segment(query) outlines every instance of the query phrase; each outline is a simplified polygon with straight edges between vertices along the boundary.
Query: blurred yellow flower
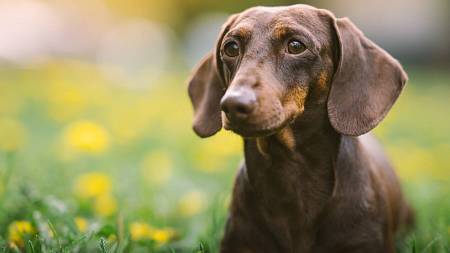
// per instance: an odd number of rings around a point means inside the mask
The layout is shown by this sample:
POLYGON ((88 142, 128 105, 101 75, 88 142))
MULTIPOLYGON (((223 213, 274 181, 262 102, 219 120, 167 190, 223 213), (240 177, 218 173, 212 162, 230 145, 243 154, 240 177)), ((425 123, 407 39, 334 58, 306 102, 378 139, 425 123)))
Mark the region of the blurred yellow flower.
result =
POLYGON ((141 172, 144 178, 150 183, 160 185, 166 183, 170 178, 172 174, 172 170, 173 164, 171 158, 167 152, 161 151, 157 151, 155 152, 151 152, 145 156, 143 161, 141 165, 141 172))
POLYGON ((144 240, 142 239, 147 239, 151 236, 149 236, 152 230, 152 227, 149 225, 145 223, 139 222, 132 222, 130 226, 130 232, 131 238, 133 241, 144 240))
POLYGON ((115 199, 112 195, 108 194, 106 194, 95 197, 94 202, 94 210, 97 215, 105 217, 110 216, 116 212, 117 208, 117 204, 115 199))
POLYGON ((15 221, 10 224, 8 230, 8 235, 9 241, 17 245, 22 246, 23 246, 24 242, 24 236, 29 235, 31 235, 35 233, 35 231, 31 223, 27 221, 21 220, 17 221, 15 221))
POLYGON ((110 234, 107 239, 109 242, 113 242, 117 241, 117 236, 114 234, 110 234))
POLYGON ((88 220, 82 217, 75 217, 74 221, 77 228, 79 232, 83 233, 86 232, 89 226, 88 220))
POLYGON ((160 244, 164 244, 168 242, 174 238, 176 234, 174 229, 169 228, 165 228, 161 229, 154 229, 151 234, 151 239, 155 241, 160 244))
POLYGON ((79 121, 70 125, 65 129, 64 134, 64 142, 66 146, 74 150, 83 152, 92 153, 100 153, 104 151, 108 148, 109 144, 109 135, 105 128, 93 122, 87 121, 79 121))
POLYGON ((178 210, 181 215, 187 217, 195 215, 203 211, 206 206, 206 200, 205 196, 202 192, 198 191, 192 191, 182 196, 178 204, 178 210))
POLYGON ((159 244, 164 244, 168 242, 173 239, 176 235, 176 233, 174 229, 170 228, 154 228, 148 224, 147 223, 139 222, 135 222, 131 223, 130 228, 131 239, 135 241, 144 240, 152 240, 158 243, 159 244))
POLYGON ((111 194, 112 186, 112 182, 109 176, 103 173, 97 172, 90 172, 92 173, 87 173, 80 176, 75 180, 74 190, 77 195, 82 198, 88 199, 92 199, 94 202, 94 209, 95 213, 101 216, 109 216, 115 212, 117 208, 117 204, 115 199, 111 194))
POLYGON ((26 131, 23 125, 19 121, 12 119, 6 118, 2 118, 4 119, 0 119, 0 151, 16 151, 22 147, 25 143, 26 131))
POLYGON ((97 172, 92 172, 81 175, 77 178, 75 182, 75 188, 74 186, 75 193, 79 196, 83 198, 89 198, 98 197, 107 194, 109 194, 112 188, 112 184, 111 180, 109 176, 103 173, 97 172))

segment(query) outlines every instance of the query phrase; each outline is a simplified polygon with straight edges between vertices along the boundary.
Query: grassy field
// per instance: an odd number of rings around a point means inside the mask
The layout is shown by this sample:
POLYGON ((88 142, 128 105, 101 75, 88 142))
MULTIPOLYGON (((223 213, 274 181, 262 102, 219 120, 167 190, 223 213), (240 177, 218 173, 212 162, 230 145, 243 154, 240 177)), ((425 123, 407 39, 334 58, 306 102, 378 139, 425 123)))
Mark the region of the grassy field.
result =
MULTIPOLYGON (((217 252, 233 178, 242 156, 241 140, 233 134, 223 131, 213 138, 202 140, 195 136, 191 130, 192 111, 186 95, 185 79, 186 73, 168 73, 145 89, 133 90, 104 80, 92 65, 78 62, 57 62, 37 70, 0 69, 0 252, 217 252)), ((418 224, 415 230, 397 241, 399 252, 450 252, 450 76, 449 72, 409 69, 410 81, 405 91, 387 118, 375 131, 384 144, 402 180, 407 195, 417 211, 418 224)))

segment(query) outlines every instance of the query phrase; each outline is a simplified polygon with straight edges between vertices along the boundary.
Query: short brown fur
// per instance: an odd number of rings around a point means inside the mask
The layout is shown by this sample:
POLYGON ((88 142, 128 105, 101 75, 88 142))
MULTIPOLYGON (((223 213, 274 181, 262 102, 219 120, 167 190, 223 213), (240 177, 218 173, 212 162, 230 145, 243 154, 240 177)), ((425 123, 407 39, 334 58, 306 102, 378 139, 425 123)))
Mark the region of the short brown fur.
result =
POLYGON ((414 222, 413 212, 403 196, 399 182, 381 147, 369 132, 382 120, 396 100, 405 84, 407 77, 399 63, 387 53, 368 39, 347 19, 338 19, 328 11, 305 5, 296 5, 285 7, 256 7, 232 16, 222 27, 215 49, 194 72, 189 84, 189 94, 194 106, 194 130, 202 137, 211 136, 223 127, 243 136, 245 161, 240 169, 235 182, 229 215, 221 246, 221 253, 390 253, 395 252, 395 236, 414 222), (293 54, 286 49, 290 40, 302 41, 306 50, 293 54), (239 56, 229 56, 223 51, 228 41, 236 42, 240 51, 239 56), (245 33, 247 41, 232 35, 240 27, 250 28, 245 33))

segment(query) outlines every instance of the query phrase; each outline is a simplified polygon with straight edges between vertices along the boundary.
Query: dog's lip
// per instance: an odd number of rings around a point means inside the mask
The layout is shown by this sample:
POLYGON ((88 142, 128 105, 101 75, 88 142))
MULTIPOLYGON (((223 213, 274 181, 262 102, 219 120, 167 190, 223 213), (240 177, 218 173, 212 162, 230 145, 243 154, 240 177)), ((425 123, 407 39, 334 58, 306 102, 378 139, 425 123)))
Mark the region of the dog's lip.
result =
POLYGON ((285 126, 291 122, 292 121, 288 118, 285 119, 278 122, 272 126, 268 127, 261 127, 256 125, 246 124, 237 124, 230 121, 227 122, 224 126, 225 130, 230 130, 240 135, 245 138, 263 137, 272 135, 274 134, 285 127, 285 126))

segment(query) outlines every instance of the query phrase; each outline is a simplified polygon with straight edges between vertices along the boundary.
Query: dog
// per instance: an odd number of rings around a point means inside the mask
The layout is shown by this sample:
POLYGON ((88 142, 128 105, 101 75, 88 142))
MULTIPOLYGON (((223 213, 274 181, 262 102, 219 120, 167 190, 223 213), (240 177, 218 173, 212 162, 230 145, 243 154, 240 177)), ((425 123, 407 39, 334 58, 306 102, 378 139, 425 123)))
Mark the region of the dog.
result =
POLYGON ((403 196, 398 179, 382 149, 369 132, 384 118, 400 94, 407 80, 407 76, 399 62, 371 41, 347 18, 336 18, 331 12, 306 5, 294 5, 281 7, 255 7, 231 16, 222 27, 214 50, 205 57, 193 72, 188 85, 188 91, 194 110, 193 130, 201 137, 211 137, 223 127, 243 136, 245 160, 236 177, 229 213, 220 249, 221 253, 272 253, 341 252, 388 253, 395 252, 395 236, 414 222, 413 211, 403 196))

